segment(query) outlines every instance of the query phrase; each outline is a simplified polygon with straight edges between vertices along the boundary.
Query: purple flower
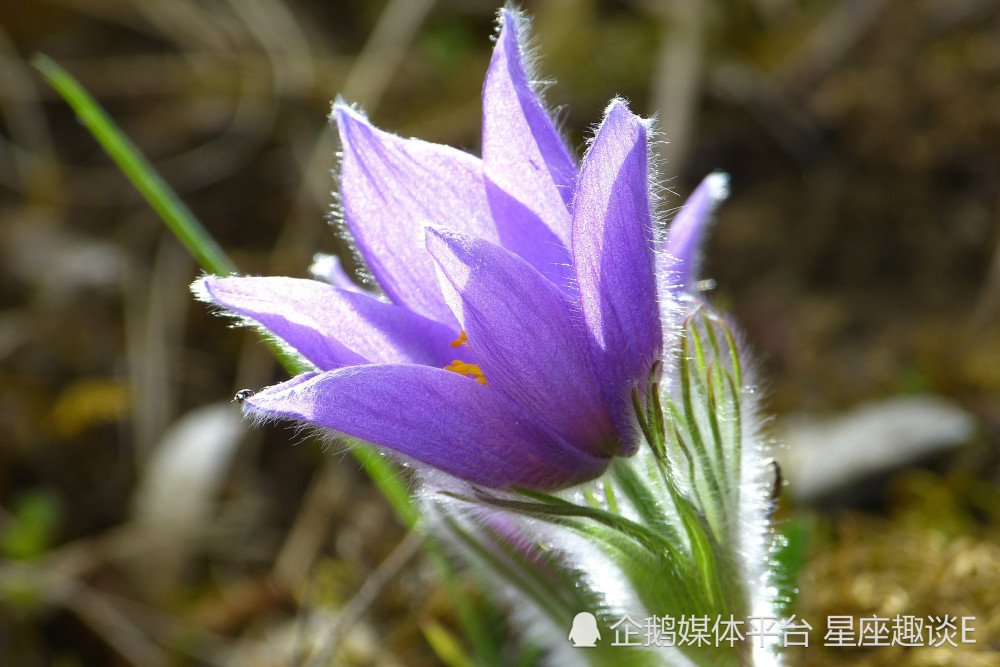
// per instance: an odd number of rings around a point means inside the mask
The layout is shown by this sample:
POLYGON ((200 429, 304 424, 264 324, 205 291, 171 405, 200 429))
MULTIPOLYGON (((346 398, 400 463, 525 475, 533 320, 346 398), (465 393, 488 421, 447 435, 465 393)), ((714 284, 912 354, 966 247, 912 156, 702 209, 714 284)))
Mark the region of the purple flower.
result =
POLYGON ((708 176, 692 194, 674 219, 665 237, 663 244, 663 252, 657 256, 661 271, 669 274, 669 289, 675 296, 683 292, 693 292, 700 272, 700 252, 709 221, 718 205, 728 196, 728 175, 722 172, 715 172, 708 176))
POLYGON ((639 437, 631 401, 634 390, 644 393, 664 346, 653 249, 656 245, 649 189, 648 122, 631 113, 623 101, 613 100, 579 169, 531 84, 521 48, 522 18, 506 9, 483 90, 483 156, 379 131, 352 108, 338 102, 333 110, 343 146, 341 193, 344 220, 385 299, 345 286, 340 266, 328 266, 329 282, 279 277, 203 277, 192 287, 200 297, 268 330, 317 369, 247 397, 243 408, 255 417, 293 419, 368 441, 403 458, 418 461, 475 484, 497 488, 515 485, 544 489, 568 486, 600 475, 614 456, 634 453, 639 437))

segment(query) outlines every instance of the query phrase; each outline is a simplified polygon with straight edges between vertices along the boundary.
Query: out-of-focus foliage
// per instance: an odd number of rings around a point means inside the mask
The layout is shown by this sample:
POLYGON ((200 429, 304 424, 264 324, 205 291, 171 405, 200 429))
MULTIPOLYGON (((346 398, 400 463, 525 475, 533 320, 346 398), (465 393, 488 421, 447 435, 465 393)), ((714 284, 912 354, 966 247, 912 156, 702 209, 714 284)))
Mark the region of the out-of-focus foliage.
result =
POLYGON ((21 494, 14 500, 12 515, 4 527, 4 531, 0 537, 0 552, 6 558, 17 560, 30 560, 40 557, 52 544, 53 537, 58 526, 61 510, 59 499, 49 492, 39 489, 34 489, 21 494))
POLYGON ((800 579, 802 593, 797 612, 805 618, 825 619, 830 616, 848 614, 864 618, 907 616, 945 618, 974 617, 973 644, 961 644, 961 636, 953 640, 957 648, 936 638, 942 645, 907 648, 899 646, 845 652, 844 648, 823 647, 819 641, 810 650, 798 649, 792 654, 796 663, 806 665, 852 664, 863 665, 932 665, 945 664, 996 665, 996 642, 1000 632, 1000 586, 1000 493, 996 486, 964 475, 942 477, 926 471, 914 471, 900 476, 888 491, 889 511, 885 517, 850 513, 834 522, 821 520, 823 528, 812 546, 812 559, 800 579))

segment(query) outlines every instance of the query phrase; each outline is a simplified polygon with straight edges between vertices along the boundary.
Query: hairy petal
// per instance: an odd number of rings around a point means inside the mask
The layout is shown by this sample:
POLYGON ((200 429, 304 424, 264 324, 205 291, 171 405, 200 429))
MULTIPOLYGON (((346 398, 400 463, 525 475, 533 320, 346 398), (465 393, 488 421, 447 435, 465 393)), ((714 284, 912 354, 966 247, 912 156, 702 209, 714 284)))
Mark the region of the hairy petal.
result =
POLYGON ((728 196, 728 175, 722 172, 714 172, 704 179, 688 199, 671 224, 665 239, 663 249, 666 254, 659 254, 660 268, 673 274, 673 292, 691 291, 695 282, 699 279, 702 247, 711 218, 719 204, 728 196))
POLYGON ((561 285, 569 285, 569 258, 567 252, 571 235, 571 219, 569 211, 576 166, 555 126, 532 86, 523 61, 521 34, 526 28, 524 18, 506 8, 501 14, 502 26, 483 88, 483 162, 488 199, 497 220, 502 244, 525 259, 545 275, 561 285))
POLYGON ((313 261, 309 268, 310 273, 316 280, 321 280, 341 289, 358 292, 364 291, 351 277, 344 268, 341 259, 336 255, 321 253, 316 253, 313 257, 313 261))
POLYGON ((455 333, 452 329, 399 306, 380 301, 364 293, 344 290, 319 281, 281 277, 238 277, 222 278, 209 276, 197 280, 192 288, 201 298, 258 323, 286 342, 320 370, 329 370, 343 366, 367 363, 422 363, 437 366, 447 365, 453 353, 449 344, 455 333))
POLYGON ((653 230, 648 187, 647 123, 630 112, 622 101, 616 99, 608 107, 605 118, 583 163, 574 205, 573 236, 574 261, 584 316, 599 355, 603 357, 599 363, 605 378, 603 386, 611 388, 608 401, 623 408, 618 411, 620 427, 625 430, 631 389, 645 380, 662 347, 661 326, 657 301, 653 251, 653 230))
POLYGON ((341 197, 346 222, 374 276, 390 299, 432 319, 447 323, 454 321, 440 294, 432 261, 424 249, 423 228, 429 224, 441 225, 493 240, 498 238, 486 196, 481 162, 478 158, 453 148, 412 139, 405 139, 376 129, 363 117, 344 104, 336 104, 334 113, 343 146, 341 170, 341 197))
POLYGON ((244 402, 245 410, 257 417, 303 420, 366 441, 434 467, 472 483, 497 489, 517 485, 542 489, 558 488, 592 478, 604 470, 608 461, 578 451, 503 394, 450 371, 414 365, 369 365, 344 368, 320 374, 307 374, 257 393, 244 402))
POLYGON ((588 334, 579 313, 573 311, 565 294, 522 259, 495 244, 444 230, 428 229, 427 247, 440 266, 442 291, 460 322, 489 385, 505 393, 526 409, 541 416, 577 447, 592 454, 610 456, 618 452, 614 429, 602 395, 592 360, 588 334))

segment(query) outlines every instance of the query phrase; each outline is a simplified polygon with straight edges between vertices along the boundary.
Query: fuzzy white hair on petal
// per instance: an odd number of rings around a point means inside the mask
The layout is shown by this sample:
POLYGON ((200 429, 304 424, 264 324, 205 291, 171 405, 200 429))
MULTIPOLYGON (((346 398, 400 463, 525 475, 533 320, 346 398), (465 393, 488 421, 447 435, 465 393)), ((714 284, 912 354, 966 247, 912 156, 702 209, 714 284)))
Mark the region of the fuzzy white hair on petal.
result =
MULTIPOLYGON (((318 370, 314 364, 303 356, 283 339, 273 333, 263 325, 254 319, 229 310, 213 298, 205 283, 212 279, 221 279, 218 275, 203 274, 190 285, 190 289, 196 299, 209 305, 213 314, 233 320, 232 328, 247 327, 255 329, 263 339, 268 341, 285 355, 296 362, 301 369, 318 370)), ((229 276, 234 279, 243 276, 229 276)))

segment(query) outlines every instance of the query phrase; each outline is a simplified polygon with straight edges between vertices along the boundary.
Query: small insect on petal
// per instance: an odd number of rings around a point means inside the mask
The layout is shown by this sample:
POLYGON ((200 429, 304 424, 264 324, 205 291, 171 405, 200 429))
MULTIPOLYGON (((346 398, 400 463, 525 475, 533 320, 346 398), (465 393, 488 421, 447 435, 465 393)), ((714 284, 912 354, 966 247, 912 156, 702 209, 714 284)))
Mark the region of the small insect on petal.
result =
POLYGON ((241 404, 247 399, 255 395, 255 391, 248 389, 243 389, 236 393, 232 400, 241 404))
POLYGON ((780 497, 784 484, 784 480, 782 470, 780 466, 776 460, 772 459, 768 462, 774 472, 774 479, 769 498, 769 502, 775 503, 780 497))

